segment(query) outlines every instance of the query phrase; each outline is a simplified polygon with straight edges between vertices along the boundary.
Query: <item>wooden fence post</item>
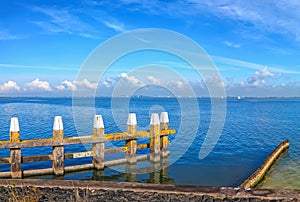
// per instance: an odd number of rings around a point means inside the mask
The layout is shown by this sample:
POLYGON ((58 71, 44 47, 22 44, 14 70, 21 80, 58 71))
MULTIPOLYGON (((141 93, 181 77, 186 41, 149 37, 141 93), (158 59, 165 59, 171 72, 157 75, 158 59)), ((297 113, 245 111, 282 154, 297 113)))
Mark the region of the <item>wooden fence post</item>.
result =
MULTIPOLYGON (((132 139, 130 140, 126 140, 126 146, 127 150, 126 155, 127 163, 131 164, 135 164, 137 161, 136 157, 137 143, 136 139, 132 139)), ((137 130, 137 124, 136 115, 135 113, 131 113, 128 115, 127 126, 127 133, 133 136, 136 134, 137 130)))
POLYGON ((160 126, 159 117, 157 113, 153 113, 151 114, 150 127, 150 161, 155 162, 159 162, 160 160, 160 126))
MULTIPOLYGON (((21 149, 10 149, 11 176, 13 178, 22 178, 21 159, 21 149)), ((12 119, 11 117, 10 128, 10 142, 14 143, 19 142, 20 142, 20 130, 19 125, 18 118, 14 117, 12 119)))
POLYGON ((168 161, 164 161, 161 166, 161 167, 160 173, 161 179, 160 183, 163 184, 168 184, 169 180, 168 176, 168 172, 169 166, 170 166, 168 161))
POLYGON ((159 184, 161 179, 161 173, 160 171, 161 167, 159 162, 150 162, 150 182, 152 183, 159 184))
MULTIPOLYGON (((64 146, 53 146, 52 151, 52 158, 53 156, 52 165, 53 171, 55 175, 64 175, 64 146)), ((55 116, 53 128, 53 139, 63 141, 64 136, 62 118, 61 116, 55 116)))
MULTIPOLYGON (((162 151, 162 157, 164 157, 168 156, 168 145, 169 141, 168 139, 168 135, 164 135, 160 137, 160 147, 162 151)), ((169 129, 169 122, 168 113, 166 112, 161 112, 160 119, 160 130, 165 130, 169 129)))
MULTIPOLYGON (((93 144, 92 148, 93 154, 93 162, 94 168, 98 170, 103 169, 104 169, 104 153, 105 149, 104 142, 99 143, 93 144)), ((96 137, 104 139, 104 125, 103 120, 101 115, 95 115, 94 122, 94 132, 93 136, 96 137)))

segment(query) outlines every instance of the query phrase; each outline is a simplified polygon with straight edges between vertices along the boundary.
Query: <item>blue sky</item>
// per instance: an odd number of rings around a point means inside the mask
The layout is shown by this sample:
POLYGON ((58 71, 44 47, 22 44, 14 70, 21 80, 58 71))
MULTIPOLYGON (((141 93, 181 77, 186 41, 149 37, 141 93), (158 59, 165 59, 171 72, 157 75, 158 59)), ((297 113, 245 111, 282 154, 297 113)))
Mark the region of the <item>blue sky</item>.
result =
POLYGON ((98 88, 97 95, 102 96, 110 95, 115 86, 120 81, 143 88, 147 85, 161 85, 181 90, 185 92, 185 85, 193 86, 197 96, 205 96, 202 92, 203 84, 214 80, 215 75, 211 74, 211 79, 204 81, 194 75, 192 70, 188 68, 179 68, 187 65, 179 59, 164 53, 144 52, 122 58, 113 65, 99 83, 85 79, 76 82, 76 77, 81 66, 89 54, 99 45, 110 38, 124 32, 144 28, 154 28, 167 29, 187 36, 200 45, 214 61, 222 79, 221 85, 225 88, 227 96, 300 96, 300 1, 282 1, 243 1, 229 0, 216 2, 207 0, 155 1, 138 0, 106 1, 87 0, 77 1, 70 0, 62 1, 19 1, 1 0, 0 15, 0 96, 61 96, 70 95, 80 87, 94 90, 98 88), (165 77, 159 74, 147 74, 142 78, 128 74, 135 66, 148 64, 159 64, 173 68, 180 74, 186 75, 187 80, 171 80, 165 81, 165 77))

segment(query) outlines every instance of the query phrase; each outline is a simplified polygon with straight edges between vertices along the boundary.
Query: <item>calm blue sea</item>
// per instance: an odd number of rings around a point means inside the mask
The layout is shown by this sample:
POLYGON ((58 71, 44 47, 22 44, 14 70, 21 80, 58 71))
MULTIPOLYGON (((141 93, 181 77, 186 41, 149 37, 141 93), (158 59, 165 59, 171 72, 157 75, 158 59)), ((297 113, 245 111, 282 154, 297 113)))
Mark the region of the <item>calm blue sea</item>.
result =
MULTIPOLYGON (((244 98, 240 99, 232 98, 227 98, 227 108, 225 124, 222 134, 212 152, 205 159, 199 160, 199 151, 207 133, 210 122, 211 99, 207 98, 196 99, 200 110, 200 126, 194 138, 189 136, 181 137, 179 146, 186 147, 187 151, 181 156, 176 156, 176 148, 171 147, 171 158, 179 160, 172 162, 160 181, 164 183, 196 185, 237 186, 243 182, 252 172, 256 170, 265 159, 282 140, 289 139, 290 143, 290 149, 279 162, 273 166, 265 181, 261 183, 260 187, 300 188, 300 98, 244 98)), ((53 117, 59 115, 63 117, 64 131, 65 136, 89 135, 93 133, 93 117, 83 118, 80 122, 80 128, 74 123, 73 112, 79 110, 89 113, 94 109, 83 105, 72 106, 72 98, 0 98, 0 140, 9 140, 9 126, 11 117, 18 117, 21 131, 21 139, 28 139, 52 137, 53 117)), ((152 112, 168 111, 170 121, 170 128, 182 131, 183 134, 196 124, 191 123, 180 128, 182 113, 192 114, 195 108, 191 107, 182 112, 178 98, 132 98, 128 105, 128 112, 137 113, 138 129, 148 129, 150 116, 152 112)), ((127 114, 115 116, 124 123, 116 122, 112 112, 111 98, 95 98, 95 111, 103 116, 106 134, 125 130, 127 114)), ((97 173, 89 171, 67 174, 63 179, 89 179, 119 181, 126 181, 126 177, 122 172, 111 169, 105 169, 103 178, 97 178, 97 173)), ((51 153, 51 146, 46 148, 22 149, 22 155, 39 155, 51 153)), ((44 168, 51 167, 51 162, 42 162, 31 164, 23 164, 23 169, 44 168)), ((90 158, 66 160, 66 165, 71 165, 89 162, 90 158)), ((66 147, 65 152, 84 151, 88 148, 81 145, 66 147)), ((136 177, 138 182, 151 182, 150 174, 140 174, 136 177)), ((8 157, 10 150, 0 150, 0 157, 8 157)), ((3 163, 0 167, 0 171, 5 171, 10 169, 9 165, 3 163)), ((116 98, 115 103, 125 102, 123 98, 116 98)), ((192 99, 181 99, 188 106, 192 99)), ((52 176, 44 176, 41 178, 55 178, 52 176)), ((171 144, 174 139, 176 135, 171 137, 171 144)), ((119 145, 124 143, 115 143, 119 145)))

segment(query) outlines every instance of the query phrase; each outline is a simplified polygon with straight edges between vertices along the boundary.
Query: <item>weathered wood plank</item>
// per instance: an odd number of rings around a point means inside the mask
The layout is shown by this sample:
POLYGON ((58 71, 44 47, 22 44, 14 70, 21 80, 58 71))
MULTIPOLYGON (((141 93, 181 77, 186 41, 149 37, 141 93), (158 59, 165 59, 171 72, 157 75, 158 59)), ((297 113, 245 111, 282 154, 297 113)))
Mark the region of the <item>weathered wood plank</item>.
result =
POLYGON ((31 170, 24 170, 23 172, 23 176, 27 177, 30 176, 35 176, 44 175, 53 174, 53 169, 51 168, 44 168, 46 169, 31 170))
POLYGON ((12 178, 22 178, 21 161, 21 153, 20 149, 11 149, 10 151, 11 167, 11 174, 12 178))
POLYGON ((159 184, 160 182, 160 168, 161 170, 160 162, 152 162, 150 165, 150 182, 155 184, 159 184))
POLYGON ((105 149, 105 154, 112 154, 117 153, 126 152, 127 148, 126 146, 122 146, 124 147, 115 148, 111 148, 105 149))
POLYGON ((9 164, 10 162, 10 158, 0 158, 0 164, 9 164))
MULTIPOLYGON (((50 174, 54 174, 54 172, 52 168, 44 168, 46 169, 30 170, 25 170, 22 172, 24 177, 32 176, 45 175, 50 174)), ((66 166, 64 170, 66 172, 73 172, 83 170, 87 170, 92 169, 94 168, 93 164, 83 164, 85 165, 66 166)), ((108 161, 104 163, 106 167, 116 166, 117 165, 126 164, 127 162, 126 158, 122 158, 124 159, 120 159, 108 161)), ((147 155, 143 155, 137 156, 137 161, 144 161, 149 160, 149 155, 145 154, 147 155)), ((0 172, 0 178, 6 178, 11 177, 11 172, 0 172)), ((67 155, 70 155, 74 153, 71 153, 67 155)))
POLYGON ((92 164, 83 164, 85 165, 81 165, 69 166, 65 167, 65 172, 73 172, 77 171, 86 170, 93 169, 94 167, 94 165, 92 164))
MULTIPOLYGON (((34 162, 47 161, 52 161, 53 159, 52 153, 48 155, 30 156, 22 156, 21 158, 21 162, 24 163, 34 162)), ((85 152, 67 153, 64 154, 64 159, 73 159, 75 155, 75 158, 83 158, 93 156, 92 151, 87 151, 85 152)), ((112 154, 117 153, 126 152, 127 148, 126 146, 122 146, 124 147, 114 148, 109 148, 105 149, 105 154, 112 154)), ((150 144, 148 143, 144 144, 138 144, 137 146, 137 150, 140 150, 150 148, 150 144)), ((9 164, 10 162, 10 158, 0 158, 0 164, 9 164)))
POLYGON ((0 172, 0 178, 10 178, 11 176, 11 172, 9 171, 7 172, 0 172))
MULTIPOLYGON (((167 157, 168 155, 168 143, 169 145, 168 135, 161 135, 160 138, 160 142, 161 156, 163 157, 167 157)), ((161 112, 160 119, 160 130, 168 130, 169 128, 169 122, 168 113, 166 112, 161 112)))
POLYGON ((127 163, 126 166, 126 181, 129 182, 136 182, 137 180, 137 165, 136 163, 134 164, 127 163))
MULTIPOLYGON (((95 169, 99 170, 104 168, 104 154, 105 152, 104 143, 95 143, 97 144, 93 144, 92 149, 93 156, 93 160, 92 161, 95 169)), ((103 120, 101 115, 96 115, 94 121, 94 132, 93 137, 103 139, 104 135, 104 125, 103 120)))
MULTIPOLYGON (((136 159, 137 141, 136 139, 129 139, 131 140, 126 140, 126 155, 127 163, 131 164, 135 164, 137 160, 136 159)), ((131 112, 128 116, 127 127, 127 133, 132 136, 136 136, 135 135, 137 131, 137 125, 136 114, 132 113, 131 112)))
MULTIPOLYGON (((135 137, 131 136, 127 133, 122 133, 106 134, 104 135, 104 139, 100 138, 90 137, 92 136, 78 137, 68 137, 63 139, 63 141, 59 140, 55 140, 52 138, 33 139, 29 140, 21 140, 20 142, 12 143, 9 141, 0 141, 0 149, 11 148, 16 148, 14 149, 21 148, 43 147, 46 146, 61 146, 65 145, 84 144, 89 144, 105 142, 116 141, 126 140, 138 138, 149 138, 150 136, 150 132, 146 130, 142 131, 137 131, 135 137)), ((159 135, 171 135, 176 133, 176 130, 172 130, 168 129, 170 130, 164 130, 160 131, 159 135)))
POLYGON ((52 159, 52 155, 41 155, 39 156, 23 156, 22 159, 22 163, 36 162, 45 161, 51 161, 52 159))
MULTIPOLYGON (((11 172, 11 177, 14 178, 22 178, 21 159, 21 149, 10 149, 10 154, 11 172)), ((20 142, 20 131, 19 127, 18 118, 14 118, 16 117, 12 118, 11 117, 10 132, 10 140, 12 144, 20 142)))
MULTIPOLYGON (((125 158, 121 159, 120 159, 108 161, 105 162, 105 167, 109 167, 118 165, 125 164, 127 163, 127 159, 125 158)), ((137 156, 137 161, 144 161, 149 159, 149 155, 146 154, 144 155, 137 156)))
POLYGON ((152 115, 151 113, 150 130, 150 153, 151 151, 150 157, 150 161, 153 162, 159 162, 160 160, 160 124, 159 117, 157 113, 153 113, 152 115))
MULTIPOLYGON (((52 158, 53 158, 52 162, 52 166, 54 174, 58 176, 60 175, 64 175, 64 147, 62 146, 54 146, 52 149, 52 158)), ((63 141, 63 127, 62 120, 60 116, 56 116, 54 121, 53 132, 53 138, 54 140, 63 141)))

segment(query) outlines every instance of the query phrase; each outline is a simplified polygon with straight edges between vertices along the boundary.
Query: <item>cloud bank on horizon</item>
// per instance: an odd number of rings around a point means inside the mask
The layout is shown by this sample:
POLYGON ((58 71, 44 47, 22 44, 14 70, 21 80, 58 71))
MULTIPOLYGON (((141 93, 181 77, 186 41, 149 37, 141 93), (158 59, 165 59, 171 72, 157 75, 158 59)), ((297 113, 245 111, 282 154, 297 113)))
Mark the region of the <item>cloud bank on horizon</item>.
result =
MULTIPOLYGON (((214 84, 224 87, 228 96, 300 96, 300 49, 300 29, 298 25, 300 20, 300 2, 287 0, 277 1, 268 0, 261 2, 228 0, 220 2, 214 2, 207 0, 186 0, 169 2, 163 1, 130 0, 112 1, 82 0, 75 3, 70 0, 58 1, 54 4, 46 1, 40 2, 15 0, 3 2, 0 11, 1 20, 0 27, 0 96, 68 96, 79 89, 96 90, 98 96, 104 96, 111 95, 115 86, 120 82, 126 85, 131 85, 146 89, 143 92, 152 96, 155 95, 155 89, 146 86, 166 86, 171 89, 176 88, 184 94, 186 85, 192 86, 198 96, 206 96, 205 84, 216 80, 214 74, 205 80, 198 79, 191 75, 189 81, 166 79, 165 75, 152 75, 150 70, 143 77, 133 76, 129 74, 135 63, 131 59, 122 64, 122 69, 114 66, 112 71, 99 81, 89 81, 85 79, 76 82, 76 77, 81 65, 92 50, 104 41, 117 34, 135 29, 152 27, 172 30, 188 36, 201 46, 211 57, 215 63, 223 82, 214 84)), ((189 73, 184 64, 170 58, 158 62, 177 70, 181 74, 189 73)), ((151 55, 136 59, 150 61, 156 56, 151 55)))
POLYGON ((207 85, 209 84, 224 88, 226 92, 227 96, 236 96, 237 91, 239 92, 238 96, 250 97, 279 96, 275 93, 281 92, 283 96, 289 97, 287 90, 292 90, 298 92, 292 96, 300 96, 300 92, 298 90, 298 83, 291 81, 288 79, 283 77, 283 74, 276 74, 269 71, 268 67, 264 67, 262 70, 256 71, 244 81, 237 83, 232 79, 228 78, 217 83, 215 82, 218 78, 216 74, 212 73, 206 80, 192 81, 187 82, 183 80, 167 80, 149 75, 143 78, 139 78, 133 75, 129 75, 124 72, 118 75, 103 78, 100 82, 92 82, 85 79, 81 81, 64 81, 59 85, 53 86, 47 81, 42 81, 38 78, 26 83, 22 86, 20 86, 14 81, 9 80, 9 81, 0 85, 0 93, 9 96, 14 96, 18 95, 25 96, 36 95, 37 92, 40 96, 59 95, 72 96, 72 92, 79 90, 90 90, 95 91, 95 96, 115 96, 113 93, 117 85, 125 87, 122 90, 123 94, 117 96, 127 96, 131 87, 136 87, 143 90, 134 95, 155 96, 161 97, 168 96, 172 97, 175 95, 161 91, 157 91, 160 86, 161 86, 167 90, 177 89, 175 90, 180 93, 175 96, 189 97, 190 95, 185 94, 188 87, 192 87, 197 97, 204 97, 209 96, 209 92, 207 90, 207 85), (277 84, 273 83, 274 79, 276 81, 281 81, 277 84), (245 92, 240 92, 241 88, 245 92), (287 92, 285 95, 283 91, 287 92))

